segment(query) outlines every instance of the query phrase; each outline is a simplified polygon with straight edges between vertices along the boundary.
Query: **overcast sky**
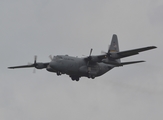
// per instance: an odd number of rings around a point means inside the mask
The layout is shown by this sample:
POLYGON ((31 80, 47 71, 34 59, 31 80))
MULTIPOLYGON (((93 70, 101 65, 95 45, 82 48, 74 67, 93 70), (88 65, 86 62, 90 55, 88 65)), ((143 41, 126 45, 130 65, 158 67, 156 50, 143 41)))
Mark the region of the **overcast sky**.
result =
POLYGON ((0 119, 4 120, 77 120, 163 120, 163 59, 162 53, 163 49, 163 0, 77 0, 0 0, 0 70, 0 119), (93 80, 86 78, 81 78, 79 82, 72 81, 69 76, 63 75, 58 77, 56 74, 47 72, 46 70, 38 70, 33 75, 33 69, 24 69, 10 70, 6 68, 9 66, 26 64, 33 61, 36 54, 39 62, 50 62, 49 55, 65 54, 82 57, 82 55, 88 55, 91 48, 93 48, 93 55, 101 54, 101 50, 107 51, 109 45, 113 34, 118 34, 120 50, 125 50, 153 45, 157 46, 158 48, 150 51, 144 52, 136 56, 123 59, 121 61, 144 60, 147 62, 133 65, 116 68, 110 71, 104 75, 93 80))

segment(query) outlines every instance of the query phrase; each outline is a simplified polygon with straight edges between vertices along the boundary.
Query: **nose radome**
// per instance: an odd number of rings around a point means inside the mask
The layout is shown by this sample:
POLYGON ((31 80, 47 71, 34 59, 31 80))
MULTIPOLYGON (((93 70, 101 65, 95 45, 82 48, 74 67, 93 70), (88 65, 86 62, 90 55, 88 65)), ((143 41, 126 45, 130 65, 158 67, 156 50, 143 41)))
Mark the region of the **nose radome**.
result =
POLYGON ((49 65, 49 67, 53 68, 54 70, 55 66, 55 62, 50 62, 49 65))
POLYGON ((56 63, 54 62, 50 62, 46 69, 48 70, 46 71, 55 72, 56 72, 56 63))

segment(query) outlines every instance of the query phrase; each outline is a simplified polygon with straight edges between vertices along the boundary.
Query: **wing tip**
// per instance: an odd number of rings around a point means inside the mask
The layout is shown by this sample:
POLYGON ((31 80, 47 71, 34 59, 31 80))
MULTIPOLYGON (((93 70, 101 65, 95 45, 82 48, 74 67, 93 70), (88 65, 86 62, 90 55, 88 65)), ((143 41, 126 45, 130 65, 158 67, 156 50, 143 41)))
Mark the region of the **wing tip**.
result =
POLYGON ((15 69, 12 67, 8 67, 8 69, 15 69))
POLYGON ((138 62, 147 62, 143 60, 141 61, 138 62))
POLYGON ((150 46, 147 48, 154 49, 158 47, 155 46, 150 46))

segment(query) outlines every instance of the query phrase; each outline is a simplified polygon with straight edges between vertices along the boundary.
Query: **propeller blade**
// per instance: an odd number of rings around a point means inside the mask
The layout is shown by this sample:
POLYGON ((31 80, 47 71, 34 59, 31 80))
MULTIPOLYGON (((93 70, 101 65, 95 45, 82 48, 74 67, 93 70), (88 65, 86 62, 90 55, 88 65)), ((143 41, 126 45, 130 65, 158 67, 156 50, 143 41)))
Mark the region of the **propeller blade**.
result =
POLYGON ((52 55, 49 55, 49 57, 52 61, 53 58, 52 55))
POLYGON ((28 65, 32 65, 33 63, 28 62, 28 65))
POLYGON ((36 64, 37 58, 36 54, 34 57, 34 64, 36 64))
POLYGON ((101 54, 107 54, 107 52, 103 51, 101 51, 101 54))
POLYGON ((90 55, 91 57, 92 51, 93 49, 91 48, 89 57, 90 55))
POLYGON ((91 48, 89 56, 87 58, 87 66, 88 66, 92 58, 91 56, 93 49, 91 48))
POLYGON ((33 71, 33 73, 36 73, 36 68, 34 68, 33 71))

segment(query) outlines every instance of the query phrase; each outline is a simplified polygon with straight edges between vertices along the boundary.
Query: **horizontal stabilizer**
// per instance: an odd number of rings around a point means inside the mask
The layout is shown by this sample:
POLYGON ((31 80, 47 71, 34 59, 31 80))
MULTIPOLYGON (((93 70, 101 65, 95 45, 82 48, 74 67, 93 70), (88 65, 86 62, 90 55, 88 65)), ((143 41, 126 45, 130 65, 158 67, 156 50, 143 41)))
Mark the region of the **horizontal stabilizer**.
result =
POLYGON ((124 62, 119 64, 123 66, 124 65, 134 64, 137 63, 146 62, 144 61, 133 61, 129 62, 124 62))
POLYGON ((104 63, 112 65, 119 67, 120 66, 132 64, 144 62, 146 61, 138 61, 124 62, 120 63, 112 61, 106 61, 108 62, 103 61, 104 63))

